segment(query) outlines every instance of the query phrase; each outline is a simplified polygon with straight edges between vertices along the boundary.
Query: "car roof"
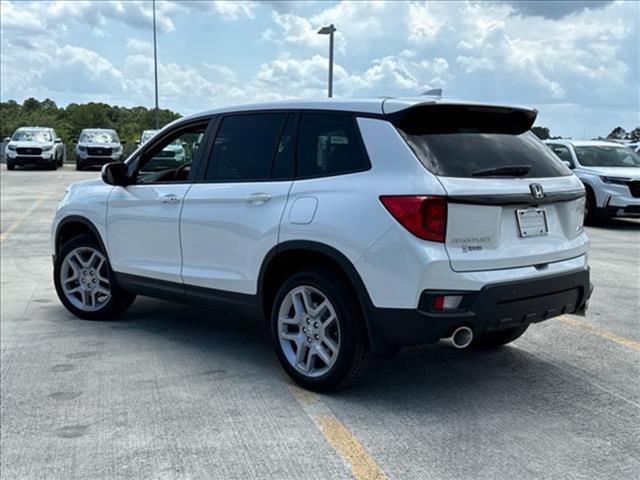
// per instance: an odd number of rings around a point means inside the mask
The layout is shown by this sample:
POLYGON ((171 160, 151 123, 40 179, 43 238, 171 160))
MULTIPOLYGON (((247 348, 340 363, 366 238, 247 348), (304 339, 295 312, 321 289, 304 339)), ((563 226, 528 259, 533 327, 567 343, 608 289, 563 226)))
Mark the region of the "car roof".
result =
POLYGON ((27 126, 23 126, 25 127, 20 127, 16 129, 16 131, 21 130, 39 130, 46 131, 53 130, 53 128, 49 127, 41 127, 37 126, 33 127, 27 126))
POLYGON ((182 118, 179 121, 217 114, 240 112, 246 111, 303 109, 316 110, 345 111, 364 114, 382 115, 395 113, 419 105, 462 105, 483 106, 524 109, 535 112, 533 108, 511 105, 492 104, 440 98, 427 96, 420 97, 406 97, 350 98, 351 99, 330 98, 303 100, 285 100, 223 107, 202 112, 182 118))
POLYGON ((115 132, 115 129, 97 128, 86 128, 81 131, 83 132, 115 132))
POLYGON ((569 145, 576 146, 625 146, 625 144, 614 142, 609 141, 593 140, 580 140, 562 139, 558 139, 554 140, 550 139, 545 141, 545 143, 552 143, 569 145))

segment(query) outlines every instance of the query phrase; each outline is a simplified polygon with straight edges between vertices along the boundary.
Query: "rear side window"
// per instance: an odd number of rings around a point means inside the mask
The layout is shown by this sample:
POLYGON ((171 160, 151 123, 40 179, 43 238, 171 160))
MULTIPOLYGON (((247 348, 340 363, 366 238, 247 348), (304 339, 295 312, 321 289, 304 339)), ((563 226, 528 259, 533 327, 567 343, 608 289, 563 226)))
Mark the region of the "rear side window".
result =
POLYGON ((428 170, 437 175, 453 177, 553 177, 571 175, 571 171, 532 133, 528 130, 536 115, 528 116, 530 112, 507 109, 454 107, 449 109, 432 107, 425 107, 410 113, 395 124, 402 136, 418 158, 428 170))
POLYGON ((355 121, 354 117, 350 115, 315 113, 304 113, 301 117, 298 136, 298 165, 297 178, 304 178, 342 174, 360 171, 369 168, 369 162, 364 152, 355 121))
POLYGON ((206 176, 206 181, 260 181, 269 179, 272 163, 279 147, 278 143, 288 114, 248 114, 228 116, 224 118, 217 134, 208 165, 206 176))

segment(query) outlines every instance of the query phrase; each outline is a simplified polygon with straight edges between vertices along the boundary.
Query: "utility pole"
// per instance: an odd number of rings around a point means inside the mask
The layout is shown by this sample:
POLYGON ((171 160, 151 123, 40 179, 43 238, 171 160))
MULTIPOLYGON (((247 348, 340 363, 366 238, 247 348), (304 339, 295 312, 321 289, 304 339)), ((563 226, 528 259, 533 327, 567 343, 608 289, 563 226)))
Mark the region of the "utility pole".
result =
POLYGON ((155 0, 152 0, 153 8, 153 30, 154 52, 154 66, 155 88, 155 128, 159 129, 159 117, 158 94, 158 80, 157 57, 157 50, 156 27, 156 17, 155 0))
POLYGON ((317 33, 323 35, 329 35, 329 63, 328 86, 328 97, 331 98, 333 93, 333 65, 334 43, 334 33, 336 29, 333 24, 329 24, 331 25, 320 28, 317 33))

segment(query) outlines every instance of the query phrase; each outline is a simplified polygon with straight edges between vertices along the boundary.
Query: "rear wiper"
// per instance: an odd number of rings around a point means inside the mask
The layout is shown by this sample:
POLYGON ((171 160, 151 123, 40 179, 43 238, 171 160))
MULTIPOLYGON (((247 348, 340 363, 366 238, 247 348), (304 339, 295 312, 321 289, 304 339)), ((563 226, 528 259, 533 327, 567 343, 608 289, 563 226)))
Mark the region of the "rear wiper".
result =
POLYGON ((472 173, 472 177, 483 176, 524 176, 530 171, 531 167, 530 165, 512 165, 510 166, 506 166, 480 170, 472 173))

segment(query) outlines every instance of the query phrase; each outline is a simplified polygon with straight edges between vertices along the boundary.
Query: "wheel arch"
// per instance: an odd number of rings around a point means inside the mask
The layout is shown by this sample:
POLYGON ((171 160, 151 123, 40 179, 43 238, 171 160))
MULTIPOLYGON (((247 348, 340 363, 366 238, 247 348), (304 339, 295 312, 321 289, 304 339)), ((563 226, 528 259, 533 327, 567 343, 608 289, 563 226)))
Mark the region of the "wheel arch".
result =
POLYGON ((335 248, 323 243, 304 240, 294 240, 281 243, 270 250, 263 261, 259 272, 257 290, 259 302, 265 314, 265 318, 269 321, 273 298, 283 280, 289 275, 307 266, 317 266, 330 269, 342 277, 353 290, 363 313, 372 350, 379 355, 391 355, 396 350, 385 341, 375 322, 370 318, 373 304, 363 281, 353 263, 343 254, 335 248))
POLYGON ((55 256, 59 253, 60 249, 65 242, 76 236, 84 234, 90 234, 94 236, 99 243, 103 251, 107 254, 107 249, 98 229, 92 221, 85 217, 77 215, 70 215, 61 220, 57 226, 55 236, 55 241, 54 245, 55 249, 55 256))

